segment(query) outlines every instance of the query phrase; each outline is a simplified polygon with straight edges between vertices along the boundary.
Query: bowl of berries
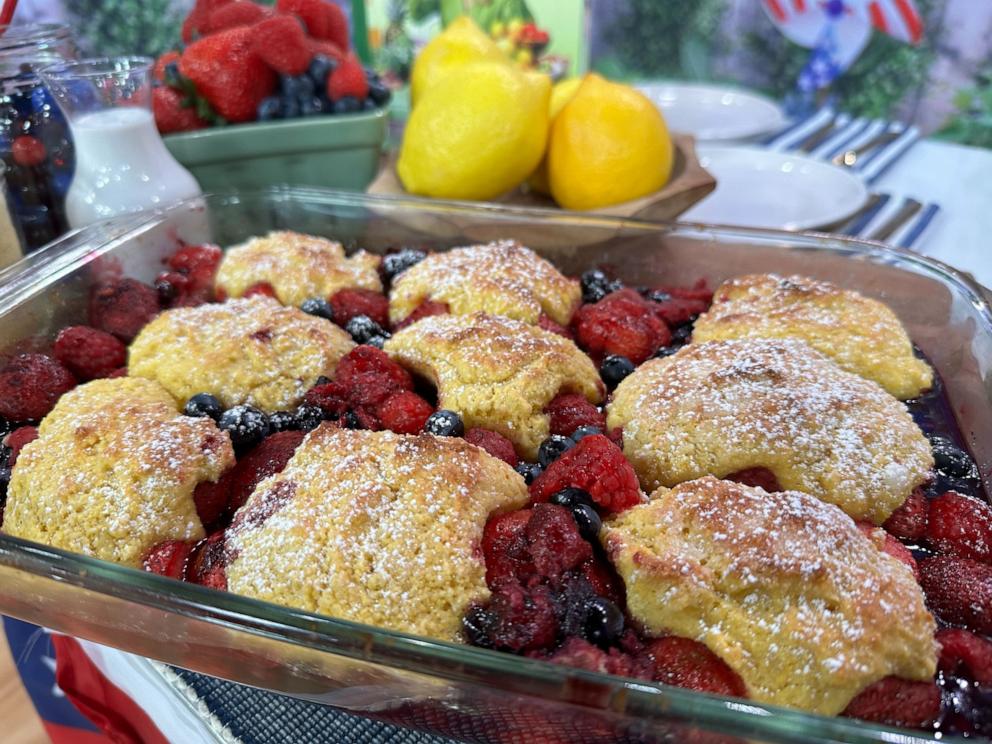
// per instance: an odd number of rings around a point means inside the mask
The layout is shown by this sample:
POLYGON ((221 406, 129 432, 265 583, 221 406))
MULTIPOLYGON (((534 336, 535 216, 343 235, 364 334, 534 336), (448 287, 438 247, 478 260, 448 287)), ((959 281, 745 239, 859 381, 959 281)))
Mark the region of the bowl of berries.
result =
POLYGON ((183 24, 184 49, 167 52, 156 61, 153 106, 156 122, 172 154, 193 173, 204 190, 249 189, 286 183, 363 190, 375 176, 386 131, 390 90, 371 69, 365 68, 350 49, 347 18, 332 0, 279 0, 272 8, 246 0, 223 2, 199 0, 183 24))

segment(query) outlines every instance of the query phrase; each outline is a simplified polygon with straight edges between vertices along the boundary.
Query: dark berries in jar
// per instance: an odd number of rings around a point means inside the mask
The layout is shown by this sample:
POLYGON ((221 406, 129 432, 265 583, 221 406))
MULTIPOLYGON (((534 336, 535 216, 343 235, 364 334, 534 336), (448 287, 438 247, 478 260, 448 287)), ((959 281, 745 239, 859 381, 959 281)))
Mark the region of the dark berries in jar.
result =
POLYGON ((305 313, 331 321, 334 321, 334 312, 332 307, 327 300, 320 298, 309 298, 300 305, 300 309, 305 313))
POLYGON ((297 417, 293 412, 285 411, 278 411, 269 415, 269 424, 270 432, 275 433, 300 429, 297 417))
POLYGON ((384 256, 382 262, 382 270, 385 277, 390 280, 394 279, 397 275, 426 258, 426 252, 417 249, 409 248, 403 248, 400 251, 384 256))
POLYGON ((552 434, 540 444, 538 455, 538 461, 543 468, 545 468, 560 457, 563 453, 570 449, 575 445, 575 441, 571 437, 567 437, 563 435, 552 434))
POLYGON ((622 612, 615 603, 605 598, 597 596, 589 599, 586 605, 586 617, 584 625, 584 632, 586 639, 592 643, 601 647, 607 647, 614 644, 618 640, 624 629, 624 617, 622 612))
POLYGON ((208 417, 218 421, 223 412, 223 407, 220 401, 214 396, 208 393, 200 393, 191 397, 187 402, 184 409, 184 415, 192 417, 208 417))
POLYGON ((529 485, 541 474, 543 470, 539 464, 535 463, 521 462, 515 468, 516 472, 522 476, 526 484, 529 485))
POLYGON ((452 436, 456 437, 463 436, 465 430, 463 421, 459 414, 453 411, 445 409, 441 409, 433 413, 427 420, 424 426, 424 432, 439 436, 452 436))
POLYGON ((233 446, 237 449, 245 449, 259 443, 269 432, 269 424, 267 415, 262 411, 250 405, 238 405, 223 412, 218 421, 219 428, 229 433, 233 446))
POLYGON ((609 355, 604 358, 599 370, 601 378, 608 388, 613 389, 635 370, 635 366, 628 358, 618 355, 609 355))
POLYGON ((386 337, 387 335, 383 328, 375 321, 365 315, 357 315, 349 320, 344 328, 352 337, 356 344, 365 344, 376 337, 386 337))

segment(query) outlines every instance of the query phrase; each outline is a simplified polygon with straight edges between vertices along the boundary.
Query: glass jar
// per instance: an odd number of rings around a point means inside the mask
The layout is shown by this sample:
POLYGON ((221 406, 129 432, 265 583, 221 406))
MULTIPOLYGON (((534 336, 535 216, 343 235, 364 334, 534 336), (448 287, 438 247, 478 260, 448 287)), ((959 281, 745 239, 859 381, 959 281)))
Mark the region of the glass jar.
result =
POLYGON ((76 51, 69 27, 57 24, 0 27, 0 152, 10 214, 19 235, 23 253, 35 250, 68 230, 64 201, 73 176, 74 158, 70 131, 64 116, 36 73, 42 67, 64 59, 75 59, 76 51))

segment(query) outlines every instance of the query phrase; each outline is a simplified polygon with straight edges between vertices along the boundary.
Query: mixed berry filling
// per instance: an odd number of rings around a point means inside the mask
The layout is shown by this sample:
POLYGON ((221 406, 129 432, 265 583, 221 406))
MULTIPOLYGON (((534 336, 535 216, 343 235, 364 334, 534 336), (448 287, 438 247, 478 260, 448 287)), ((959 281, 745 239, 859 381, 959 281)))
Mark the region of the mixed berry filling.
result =
MULTIPOLYGON (((622 430, 608 430, 603 409, 570 390, 562 390, 545 407, 550 433, 533 461, 525 460, 505 435, 466 425, 458 412, 438 408, 435 391, 380 350, 392 332, 420 319, 449 312, 446 304, 427 299, 396 327, 390 325, 387 295, 363 289, 345 289, 301 303, 301 310, 345 328, 358 345, 339 362, 334 378, 318 378, 295 410, 266 413, 247 404, 227 408, 206 391, 188 399, 183 414, 213 419, 231 438, 237 461, 216 483, 201 483, 193 493, 197 512, 209 536, 197 543, 169 540, 153 547, 144 558, 145 569, 172 578, 226 590, 225 534, 259 481, 281 471, 309 431, 320 425, 461 437, 515 468, 529 486, 530 503, 521 510, 490 516, 481 543, 490 598, 471 606, 463 618, 464 638, 472 645, 585 669, 661 682, 710 693, 747 697, 743 681, 731 668, 700 642, 676 636, 648 637, 627 612, 624 584, 606 558, 598 538, 604 520, 643 501, 637 475, 622 451, 622 430)), ((917 491, 884 523, 886 552, 911 566, 939 625, 939 671, 933 683, 922 683, 887 677, 859 693, 844 715, 895 725, 931 728, 949 734, 992 735, 992 512, 974 461, 967 453, 938 378, 932 391, 906 404, 932 444, 936 468, 934 481, 917 491)), ((83 381, 126 374, 127 343, 161 310, 224 300, 212 290, 222 253, 214 246, 182 246, 170 257, 152 286, 127 278, 109 278, 92 288, 87 324, 63 328, 50 347, 10 356, 0 371, 0 510, 19 452, 38 435, 35 427, 64 393, 83 381)), ((691 287, 628 287, 599 269, 581 275, 582 302, 567 329, 542 315, 539 326, 570 338, 597 363, 605 389, 612 390, 647 360, 672 355, 690 340, 694 320, 709 307, 713 295, 703 282, 691 287)), ((418 246, 387 253, 379 270, 385 287, 428 254, 418 246)), ((773 472, 758 466, 726 477, 771 491, 781 490, 773 472)), ((272 286, 259 284, 249 293, 275 295, 272 286)), ((236 520, 265 518, 242 511, 236 520)))

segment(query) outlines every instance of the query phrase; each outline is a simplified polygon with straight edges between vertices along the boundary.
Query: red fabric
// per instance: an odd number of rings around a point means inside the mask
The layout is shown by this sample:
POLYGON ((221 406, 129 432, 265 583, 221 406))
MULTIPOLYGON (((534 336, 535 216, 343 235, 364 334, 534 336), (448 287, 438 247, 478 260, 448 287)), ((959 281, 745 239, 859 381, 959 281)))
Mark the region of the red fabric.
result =
POLYGON ((787 16, 784 10, 778 0, 765 0, 767 6, 778 21, 783 22, 787 20, 787 16))
POLYGON ((884 32, 888 33, 888 25, 885 16, 877 2, 872 2, 869 6, 869 10, 871 18, 872 24, 877 28, 884 32))
POLYGON ((906 25, 910 35, 910 39, 911 43, 915 44, 919 42, 922 36, 923 29, 921 20, 919 16, 912 6, 905 0, 895 0, 896 6, 906 25))
POLYGON ((85 717, 107 734, 107 739, 115 744, 170 744, 138 705, 107 679, 91 661, 76 641, 69 637, 53 634, 52 643, 56 652, 56 680, 59 687, 85 717))
POLYGON ((112 740, 103 734, 86 731, 74 727, 61 725, 45 721, 41 722, 52 744, 109 744, 112 740))

